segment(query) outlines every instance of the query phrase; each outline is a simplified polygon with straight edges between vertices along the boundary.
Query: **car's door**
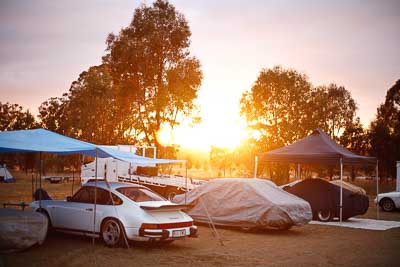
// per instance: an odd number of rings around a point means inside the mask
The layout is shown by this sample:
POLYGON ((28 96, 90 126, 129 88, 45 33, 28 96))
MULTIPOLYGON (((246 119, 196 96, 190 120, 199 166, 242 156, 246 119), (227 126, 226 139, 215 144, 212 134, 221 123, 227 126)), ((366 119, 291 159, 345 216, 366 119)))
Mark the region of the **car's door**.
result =
POLYGON ((84 186, 68 201, 66 201, 56 206, 51 212, 53 214, 52 223, 54 227, 70 229, 82 231, 92 231, 93 229, 94 191, 94 187, 88 186, 84 186))

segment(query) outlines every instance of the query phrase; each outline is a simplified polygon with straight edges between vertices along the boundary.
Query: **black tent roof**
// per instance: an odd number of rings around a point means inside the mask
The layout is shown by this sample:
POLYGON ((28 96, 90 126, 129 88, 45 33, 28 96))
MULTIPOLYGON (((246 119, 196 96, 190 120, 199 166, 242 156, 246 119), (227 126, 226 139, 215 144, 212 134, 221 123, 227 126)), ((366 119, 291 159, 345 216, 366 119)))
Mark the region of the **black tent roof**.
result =
POLYGON ((328 135, 324 133, 321 129, 317 128, 312 134, 287 146, 263 153, 259 154, 259 162, 279 162, 302 163, 338 164, 341 157, 343 160, 343 164, 367 164, 372 165, 376 164, 376 158, 363 156, 358 155, 344 148, 331 139, 328 135))

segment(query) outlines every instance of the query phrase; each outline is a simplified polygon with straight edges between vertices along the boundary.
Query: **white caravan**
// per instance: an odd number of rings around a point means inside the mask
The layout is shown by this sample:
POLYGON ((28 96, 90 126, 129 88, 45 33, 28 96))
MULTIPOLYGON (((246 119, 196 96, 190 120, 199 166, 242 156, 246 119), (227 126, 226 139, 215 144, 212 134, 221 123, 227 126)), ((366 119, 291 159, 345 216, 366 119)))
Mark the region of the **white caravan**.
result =
MULTIPOLYGON (((154 162, 149 161, 147 164, 135 164, 126 162, 112 158, 97 158, 97 174, 96 171, 96 160, 87 164, 82 165, 81 170, 81 183, 84 184, 93 179, 97 176, 97 179, 105 179, 110 182, 125 182, 143 185, 152 189, 168 199, 172 199, 176 194, 180 194, 190 190, 203 183, 203 181, 184 177, 182 176, 160 174, 156 164, 157 160, 154 157, 154 162), (143 170, 147 168, 151 172, 143 172, 143 170)), ((124 145, 124 146, 119 145, 112 148, 126 151, 127 152, 135 153, 137 147, 124 145)))

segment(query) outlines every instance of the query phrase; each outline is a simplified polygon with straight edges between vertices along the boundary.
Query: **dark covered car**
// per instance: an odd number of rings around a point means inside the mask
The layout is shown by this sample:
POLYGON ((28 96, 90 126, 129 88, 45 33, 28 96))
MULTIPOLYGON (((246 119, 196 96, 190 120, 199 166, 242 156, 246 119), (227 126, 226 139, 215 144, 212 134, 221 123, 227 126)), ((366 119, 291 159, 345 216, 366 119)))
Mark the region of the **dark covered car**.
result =
MULTIPOLYGON (((297 183, 283 187, 284 190, 301 198, 310 203, 312 210, 314 220, 329 221, 336 217, 340 217, 340 185, 331 183, 322 179, 307 179, 297 183)), ((343 187, 343 210, 342 219, 346 220, 351 217, 359 215, 365 214, 369 206, 369 200, 367 196, 347 189, 343 187)))

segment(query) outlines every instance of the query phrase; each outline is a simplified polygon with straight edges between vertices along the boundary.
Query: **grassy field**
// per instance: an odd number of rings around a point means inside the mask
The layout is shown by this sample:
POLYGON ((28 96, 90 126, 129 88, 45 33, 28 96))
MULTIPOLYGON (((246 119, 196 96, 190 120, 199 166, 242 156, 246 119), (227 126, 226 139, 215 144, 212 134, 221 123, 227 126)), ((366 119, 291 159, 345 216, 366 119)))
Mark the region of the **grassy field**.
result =
MULTIPOLYGON (((307 225, 302 227, 294 227, 287 231, 262 231, 254 233, 246 233, 232 229, 219 228, 218 232, 222 238, 225 245, 221 245, 207 226, 199 226, 200 237, 196 239, 179 240, 166 247, 156 247, 140 243, 132 243, 130 249, 122 248, 107 248, 98 239, 93 245, 91 238, 75 236, 51 232, 42 246, 35 247, 23 252, 4 255, 0 255, 0 266, 108 266, 223 266, 397 266, 400 246, 400 229, 393 229, 385 231, 374 231, 334 227, 321 225, 307 225)), ((11 201, 31 201, 31 178, 22 174, 18 174, 16 184, 0 184, 0 202, 11 201)), ((63 198, 71 194, 71 183, 51 184, 47 182, 42 184, 52 197, 63 198)), ((400 221, 400 212, 387 213, 380 212, 380 219, 400 221)), ((370 195, 370 207, 367 213, 361 217, 376 218, 377 210, 373 203, 374 195, 370 195)), ((363 187, 369 192, 373 192, 374 183, 370 181, 363 181, 363 187)), ((392 190, 393 184, 382 184, 383 191, 392 190)))

